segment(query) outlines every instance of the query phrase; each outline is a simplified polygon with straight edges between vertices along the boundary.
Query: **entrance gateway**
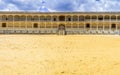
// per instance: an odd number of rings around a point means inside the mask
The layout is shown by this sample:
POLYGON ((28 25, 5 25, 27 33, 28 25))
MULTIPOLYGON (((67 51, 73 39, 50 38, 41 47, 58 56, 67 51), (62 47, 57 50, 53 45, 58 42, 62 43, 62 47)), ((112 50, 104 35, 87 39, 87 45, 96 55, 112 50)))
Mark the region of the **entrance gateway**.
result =
POLYGON ((58 30, 58 35, 66 35, 65 25, 64 24, 60 24, 58 30))

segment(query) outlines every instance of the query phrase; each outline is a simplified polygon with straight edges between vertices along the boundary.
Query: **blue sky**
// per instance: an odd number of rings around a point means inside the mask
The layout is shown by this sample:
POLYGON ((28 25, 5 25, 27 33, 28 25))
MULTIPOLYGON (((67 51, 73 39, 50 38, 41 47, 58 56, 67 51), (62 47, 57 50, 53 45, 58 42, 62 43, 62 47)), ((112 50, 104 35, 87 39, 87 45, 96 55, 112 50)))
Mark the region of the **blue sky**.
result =
MULTIPOLYGON (((94 0, 46 0, 47 4, 46 2, 46 7, 50 10, 48 11, 55 12, 77 12, 75 11, 79 12, 83 12, 96 11, 94 12, 98 11, 102 12, 102 11, 106 12, 104 11, 120 11, 120 0, 102 0, 98 1, 94 0)), ((3 11, 10 11, 8 10, 15 11, 41 11, 39 10, 42 5, 41 0, 0 0, 0 10, 3 11)))

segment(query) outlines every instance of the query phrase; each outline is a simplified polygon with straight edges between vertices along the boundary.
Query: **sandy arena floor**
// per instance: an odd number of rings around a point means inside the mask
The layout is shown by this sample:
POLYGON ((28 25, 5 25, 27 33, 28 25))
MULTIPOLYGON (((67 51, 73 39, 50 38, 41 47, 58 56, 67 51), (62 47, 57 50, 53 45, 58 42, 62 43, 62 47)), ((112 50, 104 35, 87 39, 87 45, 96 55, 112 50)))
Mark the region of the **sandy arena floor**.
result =
POLYGON ((120 36, 115 35, 113 36, 107 36, 99 35, 95 36, 91 35, 69 35, 65 36, 49 35, 0 35, 0 75, 120 75, 120 36))

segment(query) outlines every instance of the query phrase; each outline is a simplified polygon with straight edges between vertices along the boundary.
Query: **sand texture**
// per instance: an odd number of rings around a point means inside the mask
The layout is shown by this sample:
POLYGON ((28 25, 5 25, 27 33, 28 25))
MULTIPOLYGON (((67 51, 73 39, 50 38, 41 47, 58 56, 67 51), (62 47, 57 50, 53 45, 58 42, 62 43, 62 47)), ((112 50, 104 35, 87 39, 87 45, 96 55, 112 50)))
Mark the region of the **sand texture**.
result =
POLYGON ((120 36, 114 35, 115 36, 111 35, 95 35, 69 35, 65 36, 49 35, 0 35, 0 75, 120 75, 120 36))

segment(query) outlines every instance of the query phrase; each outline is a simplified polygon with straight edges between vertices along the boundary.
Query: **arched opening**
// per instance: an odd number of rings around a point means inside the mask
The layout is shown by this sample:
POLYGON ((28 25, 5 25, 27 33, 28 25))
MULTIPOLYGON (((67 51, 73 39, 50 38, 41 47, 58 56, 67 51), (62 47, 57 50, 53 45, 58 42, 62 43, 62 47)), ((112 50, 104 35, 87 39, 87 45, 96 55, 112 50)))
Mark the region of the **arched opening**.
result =
POLYGON ((65 29, 65 25, 64 24, 60 24, 58 30, 58 34, 61 35, 65 35, 66 33, 65 29))
POLYGON ((6 23, 2 23, 2 26, 3 28, 6 27, 6 23))
POLYGON ((84 16, 79 16, 79 21, 84 21, 84 16))
POLYGON ((52 19, 53 21, 57 21, 57 16, 53 16, 52 19))
POLYGON ((2 17, 2 21, 7 21, 8 19, 6 15, 3 15, 2 17))
POLYGON ((88 22, 86 25, 86 28, 90 28, 90 24, 88 22))
POLYGON ((71 23, 67 23, 66 26, 66 28, 71 28, 71 23))
POLYGON ((59 16, 59 21, 65 21, 65 16, 59 16))
POLYGON ((110 16, 106 15, 104 18, 105 21, 109 21, 110 20, 110 16))
POLYGON ((99 23, 98 26, 98 30, 103 30, 103 23, 99 23))
POLYGON ((71 21, 71 16, 66 16, 66 21, 71 21))
POLYGON ((58 28, 58 27, 57 23, 53 23, 53 24, 52 28, 56 28, 54 29, 58 28))
POLYGON ((20 18, 21 21, 26 21, 26 16, 22 15, 20 18))
POLYGON ((20 18, 17 14, 15 17, 14 15, 14 20, 17 21, 21 20, 20 19, 20 18))
POLYGON ((51 28, 51 23, 46 23, 46 28, 51 28))
POLYGON ((13 21, 13 16, 11 15, 8 16, 8 21, 13 21))
POLYGON ((99 17, 98 15, 98 20, 101 21, 103 20, 103 16, 101 14, 99 17))
POLYGON ((73 16, 73 21, 78 21, 78 16, 73 16))
POLYGON ((45 23, 40 23, 40 28, 45 28, 45 23))
POLYGON ((91 28, 95 30, 96 28, 97 30, 97 23, 92 23, 91 26, 91 28))
POLYGON ((44 16, 40 16, 40 21, 46 21, 46 17, 44 16))
POLYGON ((33 17, 34 21, 39 21, 39 17, 37 16, 35 16, 33 17))
POLYGON ((114 21, 116 20, 116 16, 114 14, 112 17, 111 15, 111 20, 114 21))
POLYGON ((32 21, 32 16, 27 16, 27 21, 32 21))
POLYGON ((85 20, 88 21, 90 21, 90 16, 88 14, 86 17, 85 15, 85 20))
POLYGON ((80 29, 84 29, 84 23, 80 23, 79 26, 80 29))
POLYGON ((120 21, 120 16, 119 17, 118 15, 117 20, 120 21))
POLYGON ((51 16, 46 16, 46 20, 49 21, 51 21, 51 16))
POLYGON ((97 20, 97 16, 92 16, 92 20, 94 21, 97 20))
POLYGON ((104 23, 104 30, 109 30, 110 28, 110 23, 104 23))
POLYGON ((38 28, 38 23, 34 23, 34 27, 33 25, 34 28, 38 28))
POLYGON ((78 28, 78 24, 77 23, 73 23, 72 26, 72 28, 78 28))
POLYGON ((0 21, 2 21, 2 16, 0 16, 0 21))
POLYGON ((112 29, 116 29, 116 24, 112 24, 111 27, 112 29))
POLYGON ((59 26, 59 30, 65 30, 65 25, 64 24, 60 24, 59 26))

